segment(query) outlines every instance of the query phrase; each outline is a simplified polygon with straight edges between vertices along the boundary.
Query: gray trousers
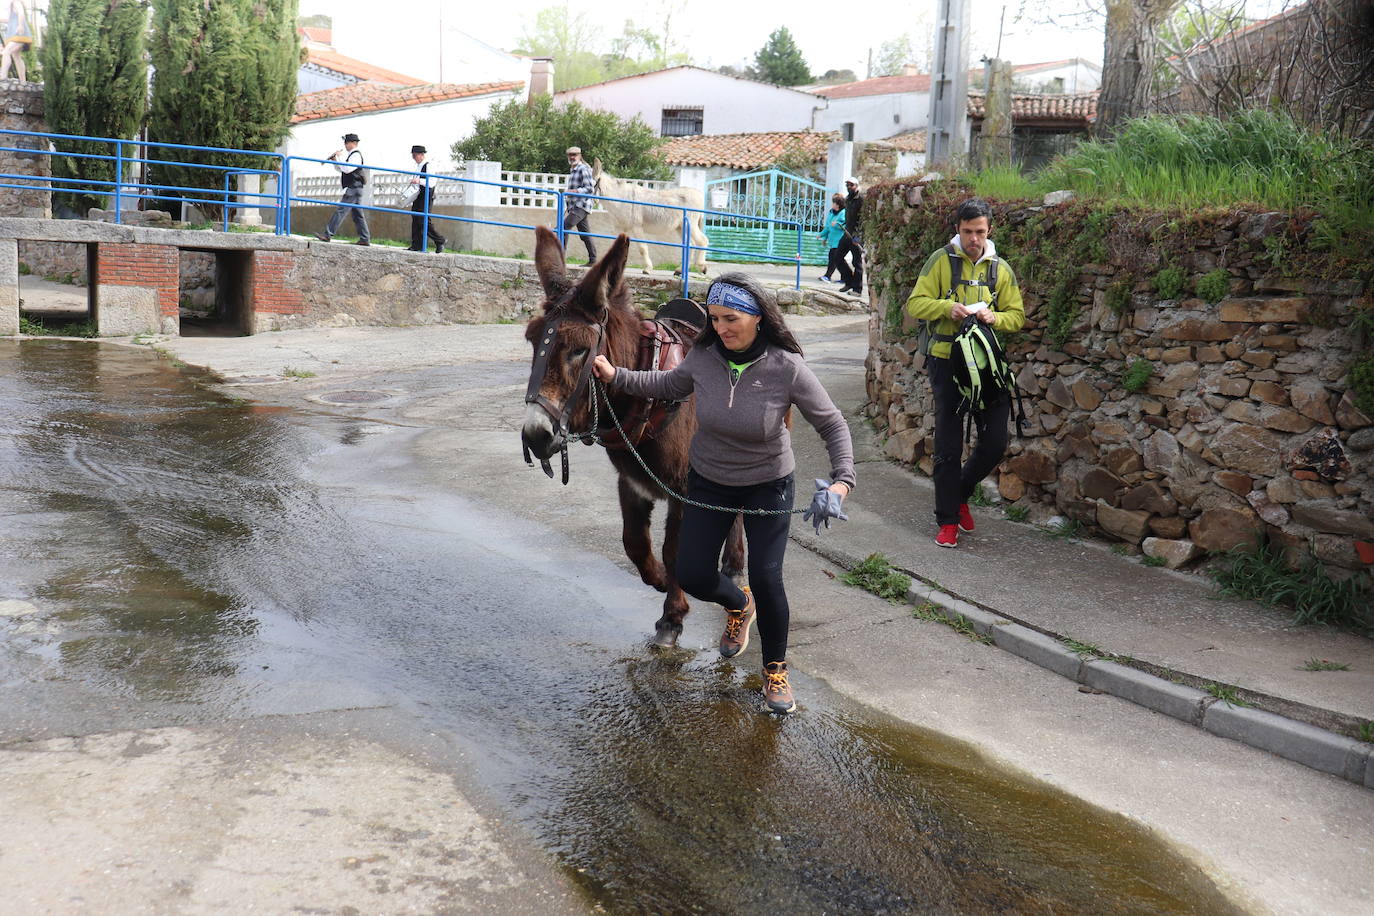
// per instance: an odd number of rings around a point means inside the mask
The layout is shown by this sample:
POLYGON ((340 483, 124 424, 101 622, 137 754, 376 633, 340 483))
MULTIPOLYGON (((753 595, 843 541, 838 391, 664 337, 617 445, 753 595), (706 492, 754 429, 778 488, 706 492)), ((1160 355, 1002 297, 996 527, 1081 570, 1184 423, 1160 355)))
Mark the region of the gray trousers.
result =
POLYGON ((357 230, 360 241, 370 242, 370 234, 366 218, 366 213, 357 205, 361 202, 362 190, 358 187, 343 188, 342 202, 330 219, 325 230, 325 234, 331 237, 335 235, 342 223, 347 213, 351 212, 354 225, 357 230))

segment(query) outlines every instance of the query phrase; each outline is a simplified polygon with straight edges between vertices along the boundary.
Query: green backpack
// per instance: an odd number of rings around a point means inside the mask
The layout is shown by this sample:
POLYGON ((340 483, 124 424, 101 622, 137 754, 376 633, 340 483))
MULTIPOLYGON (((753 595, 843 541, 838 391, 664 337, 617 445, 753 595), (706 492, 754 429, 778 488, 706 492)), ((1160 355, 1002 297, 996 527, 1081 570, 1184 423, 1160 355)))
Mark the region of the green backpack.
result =
POLYGON ((975 418, 1003 397, 1014 398, 1015 409, 1013 413, 1018 437, 1023 437, 1026 422, 1020 393, 1016 380, 995 332, 988 326, 979 321, 976 315, 969 315, 964 320, 957 334, 952 335, 950 356, 952 375, 959 397, 955 414, 965 417, 965 442, 969 440, 975 418))

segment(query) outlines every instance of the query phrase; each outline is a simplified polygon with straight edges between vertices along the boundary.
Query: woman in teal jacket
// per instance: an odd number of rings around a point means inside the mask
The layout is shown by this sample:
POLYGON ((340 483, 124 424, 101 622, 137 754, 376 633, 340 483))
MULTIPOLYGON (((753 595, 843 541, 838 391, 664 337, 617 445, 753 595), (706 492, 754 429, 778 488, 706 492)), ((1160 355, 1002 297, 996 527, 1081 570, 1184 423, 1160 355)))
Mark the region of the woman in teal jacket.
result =
POLYGON ((831 274, 838 269, 843 286, 849 287, 853 278, 852 270, 841 254, 839 246, 845 235, 846 214, 844 197, 836 193, 832 199, 832 209, 828 215, 823 229, 819 234, 828 246, 828 263, 826 273, 818 278, 825 282, 832 282, 831 274))

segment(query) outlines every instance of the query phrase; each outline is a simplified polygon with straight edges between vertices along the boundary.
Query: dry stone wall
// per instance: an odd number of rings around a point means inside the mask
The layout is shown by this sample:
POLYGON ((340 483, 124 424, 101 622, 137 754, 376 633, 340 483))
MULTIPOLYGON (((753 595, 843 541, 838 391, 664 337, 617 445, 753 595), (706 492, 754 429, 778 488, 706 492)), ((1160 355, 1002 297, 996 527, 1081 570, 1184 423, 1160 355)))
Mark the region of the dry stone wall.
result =
MULTIPOLYGON (((996 208, 993 236, 1022 279, 1028 326, 1006 343, 1028 407, 1029 427, 990 481, 1004 499, 1026 506, 1039 518, 1057 514, 1077 520, 1103 536, 1135 545, 1177 567, 1209 551, 1224 551, 1266 535, 1296 563, 1311 553, 1345 574, 1367 575, 1374 561, 1374 419, 1357 407, 1348 368, 1370 354, 1374 312, 1365 278, 1333 270, 1309 275, 1293 268, 1312 243, 1312 227, 1273 213, 1218 213, 1185 223, 1141 213, 1109 215, 1064 206, 1026 209, 996 208), (1122 379, 1133 364, 1144 362, 1152 371, 1142 387, 1128 392, 1122 379), (1167 299, 1157 290, 1164 270, 1173 289, 1167 299), (1194 292, 1199 287, 1218 298, 1211 303, 1194 292)), ((930 474, 934 421, 914 324, 900 310, 928 253, 951 236, 955 199, 938 199, 918 186, 893 184, 873 189, 869 245, 874 263, 868 381, 869 415, 886 436, 887 455, 930 474)))
MULTIPOLYGON (((23 82, 13 79, 0 80, 0 130, 15 130, 46 133, 42 84, 23 82)), ((15 175, 32 175, 45 181, 50 175, 50 162, 47 154, 48 142, 43 139, 0 133, 0 146, 18 148, 18 152, 0 150, 0 173, 15 175)), ((27 190, 15 188, 0 188, 0 213, 9 216, 42 218, 51 216, 51 194, 45 190, 27 190)))

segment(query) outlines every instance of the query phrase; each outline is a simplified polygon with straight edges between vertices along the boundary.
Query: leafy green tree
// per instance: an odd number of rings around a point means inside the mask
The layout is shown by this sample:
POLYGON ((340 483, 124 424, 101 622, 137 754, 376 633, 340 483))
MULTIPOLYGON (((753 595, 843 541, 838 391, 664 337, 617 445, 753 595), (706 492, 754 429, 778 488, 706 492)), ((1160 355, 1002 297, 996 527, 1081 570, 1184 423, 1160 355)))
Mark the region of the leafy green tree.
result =
POLYGON ((872 77, 899 76, 907 64, 917 64, 917 55, 910 34, 905 33, 897 37, 884 42, 880 47, 873 63, 872 77))
MULTIPOLYGON (((202 2, 158 2, 154 8, 151 60, 155 71, 149 115, 149 138, 154 141, 264 151, 274 150, 289 131, 297 92, 296 72, 301 62, 301 49, 296 32, 297 0, 206 0, 202 2)), ((224 181, 222 172, 161 164, 152 170, 155 182, 164 185, 220 189, 224 181)), ((267 157, 182 150, 175 152, 179 161, 239 168, 271 167, 267 157)))
POLYGON ((518 53, 533 56, 545 56, 553 58, 556 86, 560 89, 568 89, 672 66, 690 63, 690 56, 684 51, 673 51, 670 40, 673 18, 682 11, 670 1, 659 5, 663 23, 662 31, 639 26, 632 20, 625 21, 621 34, 611 39, 607 51, 600 30, 589 22, 583 13, 575 13, 567 6, 547 7, 537 12, 532 26, 524 31, 518 53))
MULTIPOLYGON (((48 23, 42 55, 48 77, 44 86, 46 119, 54 133, 132 139, 142 124, 146 109, 147 86, 146 41, 148 10, 146 0, 53 0, 48 11, 48 23)), ((78 181, 79 185, 59 181, 59 186, 91 188, 93 182, 113 182, 116 164, 107 159, 52 158, 53 178, 78 181)), ((94 156, 110 156, 114 151, 110 144, 81 141, 56 141, 58 151, 94 156)), ((58 193, 54 199, 82 213, 102 202, 101 196, 85 193, 58 193)))
POLYGON ((771 33, 767 42, 755 55, 755 70, 761 80, 783 86, 794 86, 810 82, 810 71, 789 30, 784 25, 771 33))
POLYGON ((587 162, 600 157, 606 171, 622 177, 664 179, 671 178, 671 171, 656 152, 665 141, 637 116, 627 121, 610 112, 589 109, 576 101, 556 106, 550 96, 541 96, 529 105, 515 98, 493 106, 486 116, 476 121, 472 135, 452 146, 454 159, 499 161, 510 170, 546 172, 567 172, 566 148, 575 145, 581 147, 587 162))

